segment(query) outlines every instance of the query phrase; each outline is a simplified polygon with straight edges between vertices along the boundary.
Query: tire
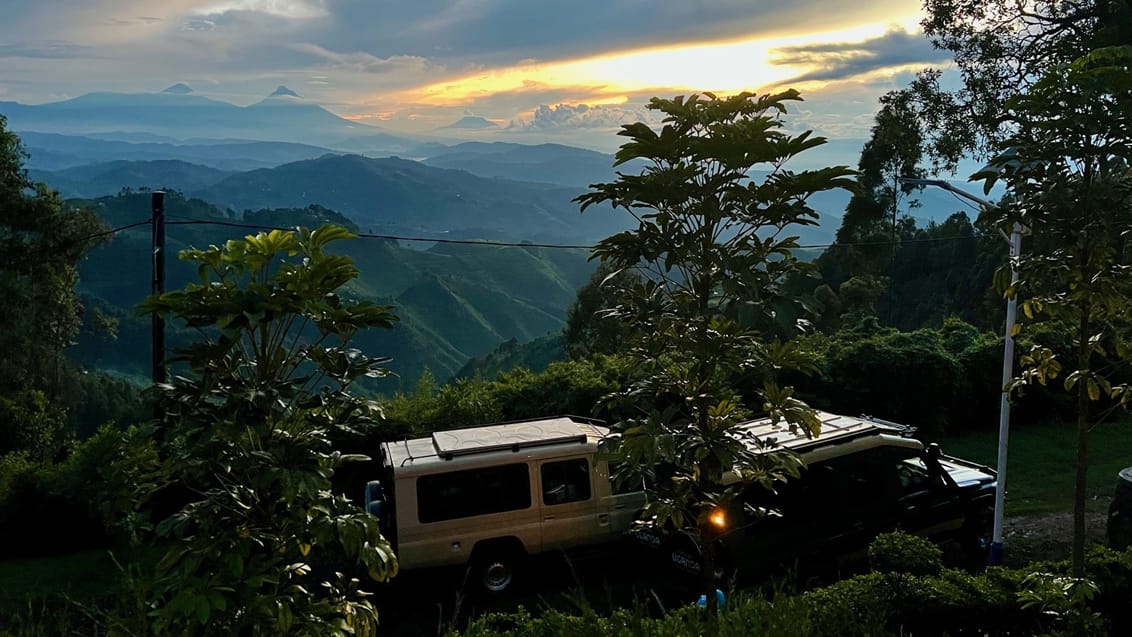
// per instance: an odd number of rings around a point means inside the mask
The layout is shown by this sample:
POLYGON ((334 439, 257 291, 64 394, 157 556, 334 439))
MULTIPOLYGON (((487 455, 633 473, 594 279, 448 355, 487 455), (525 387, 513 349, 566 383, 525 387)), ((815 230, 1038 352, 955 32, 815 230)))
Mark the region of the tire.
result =
POLYGON ((965 567, 979 569, 987 565, 993 540, 994 512, 992 508, 987 508, 974 514, 962 532, 960 543, 965 567))
POLYGON ((472 576, 477 587, 481 591, 489 595, 501 595, 514 589, 515 584, 521 571, 522 557, 517 551, 509 549, 490 549, 474 560, 472 568, 472 576))

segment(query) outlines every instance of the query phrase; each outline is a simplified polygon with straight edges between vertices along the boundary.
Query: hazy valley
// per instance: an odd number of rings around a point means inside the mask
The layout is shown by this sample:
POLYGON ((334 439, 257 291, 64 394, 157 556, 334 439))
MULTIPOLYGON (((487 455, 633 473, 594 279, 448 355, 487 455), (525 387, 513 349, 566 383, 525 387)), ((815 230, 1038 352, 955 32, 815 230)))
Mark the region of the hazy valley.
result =
MULTIPOLYGON (((149 212, 148 190, 169 190, 167 235, 171 254, 184 247, 205 245, 248 233, 253 229, 209 224, 217 222, 289 227, 335 221, 361 232, 423 241, 360 239, 348 248, 362 273, 351 293, 392 305, 401 319, 394 331, 364 335, 361 345, 374 353, 391 356, 396 379, 381 383, 381 392, 412 384, 426 368, 442 380, 504 343, 523 343, 560 331, 576 290, 594 269, 586 250, 431 243, 429 239, 586 246, 630 226, 631 216, 600 206, 581 214, 573 199, 591 183, 614 180, 618 172, 640 171, 634 163, 614 168, 611 154, 556 144, 530 145, 491 141, 492 127, 462 120, 427 136, 404 136, 345 120, 281 87, 262 101, 242 107, 194 95, 186 86, 176 85, 158 94, 99 93, 37 107, 1 102, 0 107, 24 141, 30 175, 82 204, 92 204, 113 228, 147 220, 149 212), (482 136, 483 141, 463 141, 453 133, 482 136)), ((132 307, 149 293, 149 228, 144 226, 118 233, 84 264, 80 286, 90 305, 120 320, 119 343, 86 332, 76 352, 83 363, 144 376, 148 359, 148 323, 132 315, 132 307)), ((817 225, 794 228, 801 244, 818 250, 832 242, 849 194, 836 191, 816 195, 810 202, 820 214, 817 225)), ((925 191, 915 216, 940 221, 960 207, 945 192, 925 191)), ((188 282, 194 274, 170 258, 168 288, 188 282)))

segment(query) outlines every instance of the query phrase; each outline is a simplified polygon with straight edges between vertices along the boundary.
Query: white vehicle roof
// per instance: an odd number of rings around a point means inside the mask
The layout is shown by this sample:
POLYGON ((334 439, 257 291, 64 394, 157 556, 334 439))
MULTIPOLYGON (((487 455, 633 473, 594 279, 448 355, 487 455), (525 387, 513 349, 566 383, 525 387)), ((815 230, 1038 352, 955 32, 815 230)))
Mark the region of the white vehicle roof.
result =
POLYGON ((495 464, 502 458, 526 459, 532 457, 549 457, 580 452, 593 452, 601 439, 609 434, 609 430, 587 419, 574 416, 563 416, 433 432, 431 436, 385 443, 387 462, 397 473, 412 472, 426 472, 437 465, 466 464, 495 464))
MULTIPOLYGON (((398 474, 430 472, 442 466, 448 470, 456 465, 467 466, 494 464, 506 459, 521 460, 594 452, 602 438, 609 436, 609 430, 591 420, 574 416, 561 416, 434 432, 430 436, 385 443, 386 461, 398 474)), ((798 427, 793 432, 787 422, 773 423, 768 416, 739 425, 746 431, 764 441, 799 452, 807 462, 815 462, 881 445, 923 449, 922 442, 906 437, 912 428, 865 416, 853 417, 817 411, 822 426, 820 435, 811 439, 798 427)))
POLYGON ((908 436, 915 430, 911 427, 867 416, 854 417, 835 414, 818 410, 817 415, 822 424, 819 435, 811 439, 801 428, 795 427, 792 432, 790 424, 784 421, 773 423, 769 416, 743 423, 742 428, 765 442, 773 442, 777 447, 790 449, 800 454, 807 463, 817 462, 878 446, 892 446, 923 450, 923 443, 908 436))

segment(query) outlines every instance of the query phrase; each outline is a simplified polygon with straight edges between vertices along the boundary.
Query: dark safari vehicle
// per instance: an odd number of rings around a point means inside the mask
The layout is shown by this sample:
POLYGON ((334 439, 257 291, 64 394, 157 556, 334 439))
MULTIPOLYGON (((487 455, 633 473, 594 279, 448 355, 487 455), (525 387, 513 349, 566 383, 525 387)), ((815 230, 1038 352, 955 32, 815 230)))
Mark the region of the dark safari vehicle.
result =
MULTIPOLYGON (((761 439, 776 438, 778 445, 799 453, 806 464, 800 476, 770 492, 757 484, 747 488, 742 505, 712 519, 719 523, 718 558, 723 568, 739 577, 761 577, 783 566, 805 573, 829 572, 864 561, 868 544, 880 533, 899 530, 926 537, 943 546, 951 562, 984 560, 989 549, 996 478, 992 469, 942 454, 937 445, 926 446, 912 436, 913 428, 867 417, 850 417, 818 412, 823 422, 820 437, 809 439, 767 419, 751 421, 746 428, 761 439)), ((691 573, 699 573, 699 549, 692 536, 674 531, 641 530, 636 533, 642 543, 663 549, 675 568, 691 573)))

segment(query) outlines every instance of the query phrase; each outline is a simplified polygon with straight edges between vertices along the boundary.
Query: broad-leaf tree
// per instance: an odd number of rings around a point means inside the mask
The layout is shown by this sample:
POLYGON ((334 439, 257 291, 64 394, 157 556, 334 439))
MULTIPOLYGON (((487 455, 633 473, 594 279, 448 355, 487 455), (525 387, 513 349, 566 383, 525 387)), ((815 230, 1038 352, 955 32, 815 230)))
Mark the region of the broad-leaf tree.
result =
POLYGON ((917 105, 927 134, 925 144, 937 165, 953 169, 965 155, 982 159, 993 155, 1000 142, 1017 132, 1007 114, 1007 102, 1016 94, 1028 91, 1052 67, 1067 64, 1097 48, 1132 42, 1132 0, 924 0, 925 17, 921 26, 936 47, 952 52, 962 85, 953 90, 938 69, 922 72, 908 91, 917 105))
MULTIPOLYGON (((874 125, 860 155, 858 186, 847 206, 834 244, 818 260, 819 267, 834 284, 849 283, 848 294, 836 304, 846 314, 850 324, 872 314, 880 293, 887 287, 889 308, 886 317, 890 324, 898 322, 894 312, 899 309, 896 294, 896 260, 902 238, 915 230, 915 223, 908 215, 909 210, 920 205, 911 195, 918 188, 901 182, 901 177, 923 177, 925 171, 919 166, 924 154, 923 134, 909 93, 893 92, 881 97, 881 107, 874 119, 874 125), (878 295, 862 304, 859 291, 873 290, 878 295)), ((825 326, 839 324, 838 317, 822 316, 825 326)))
POLYGON ((359 330, 390 328, 396 319, 388 307, 341 298, 337 291, 358 274, 350 258, 327 252, 329 243, 355 236, 339 226, 325 226, 317 230, 273 231, 226 242, 224 246, 182 251, 179 258, 198 263, 199 282, 149 299, 140 307, 199 330, 202 338, 172 360, 186 370, 167 384, 157 385, 161 415, 154 429, 164 456, 160 485, 188 495, 185 507, 159 524, 157 533, 170 548, 159 565, 154 595, 155 632, 162 634, 265 635, 373 635, 378 620, 361 582, 349 574, 364 570, 372 580, 384 580, 396 574, 396 561, 374 518, 331 490, 331 477, 342 463, 366 458, 342 455, 331 446, 332 437, 373 428, 380 415, 374 403, 351 396, 347 390, 357 378, 383 375, 382 360, 348 347, 359 330))
POLYGON ((623 348, 623 324, 608 316, 607 309, 617 305, 616 292, 627 285, 632 274, 624 270, 616 270, 602 262, 593 273, 588 282, 579 288, 575 302, 568 309, 566 323, 562 333, 563 345, 567 355, 573 359, 587 358, 600 354, 615 354, 623 348))
POLYGON ((0 251, 4 256, 0 263, 0 434, 0 455, 12 451, 28 451, 43 458, 55 454, 61 442, 58 435, 65 422, 63 389, 75 384, 72 371, 63 353, 78 334, 81 323, 81 306, 75 291, 78 261, 99 241, 105 228, 97 216, 88 210, 68 208, 46 184, 32 182, 23 166, 25 154, 19 137, 6 129, 6 119, 0 114, 0 251))
POLYGON ((1017 133, 1004 141, 1005 148, 981 175, 989 187, 999 179, 1008 187, 1012 205, 1001 207, 1000 224, 1007 228, 1018 221, 1031 229, 1035 237, 1015 264, 1020 276, 1017 285, 1006 286, 1008 271, 1000 272, 1000 284, 1008 294, 1020 297, 1024 317, 1056 320, 1072 332, 1077 356, 1072 360, 1059 361, 1048 349, 1038 348, 1022 358, 1024 369, 1018 384, 1047 381, 1064 374, 1064 388, 1077 396, 1077 448, 1072 557, 1074 577, 1084 575, 1086 479, 1088 463, 1088 432, 1097 415, 1090 405, 1099 401, 1128 406, 1132 401, 1129 387, 1108 380, 1117 367, 1097 365, 1099 356, 1125 363, 1132 361, 1132 346, 1121 338, 1132 315, 1132 262, 1129 247, 1132 218, 1132 46, 1098 50, 1067 65, 1056 66, 1027 92, 1007 102, 1006 113, 1017 133))
POLYGON ((805 266, 793 257, 797 242, 790 229, 816 223, 817 214, 806 204, 812 193, 851 185, 845 166, 794 173, 785 167, 791 158, 826 141, 807 132, 792 136, 782 129, 788 103, 801 99, 795 90, 775 94, 720 97, 709 94, 651 100, 649 108, 664 114, 659 132, 642 123, 627 124, 619 134, 629 139, 616 154, 616 165, 640 159, 647 167, 639 174, 620 174, 615 182, 594 184, 577 199, 584 211, 593 204, 609 203, 633 216, 637 227, 602 240, 592 253, 617 271, 630 271, 637 276, 621 278, 629 285, 614 296, 620 303, 606 312, 625 324, 624 337, 638 380, 612 399, 615 414, 627 414, 612 424, 621 436, 610 443, 630 473, 647 475, 652 493, 644 516, 649 523, 685 531, 697 537, 702 551, 703 586, 714 609, 715 539, 719 533, 717 512, 729 513, 743 490, 755 481, 768 487, 798 472, 798 458, 780 450, 760 454, 771 445, 748 437, 739 423, 759 413, 816 435, 821 425, 815 413, 776 380, 780 369, 811 370, 814 355, 790 341, 764 336, 781 331, 775 320, 793 304, 779 288, 785 277, 805 266), (734 385, 738 376, 757 379, 759 404, 744 406, 734 385))

